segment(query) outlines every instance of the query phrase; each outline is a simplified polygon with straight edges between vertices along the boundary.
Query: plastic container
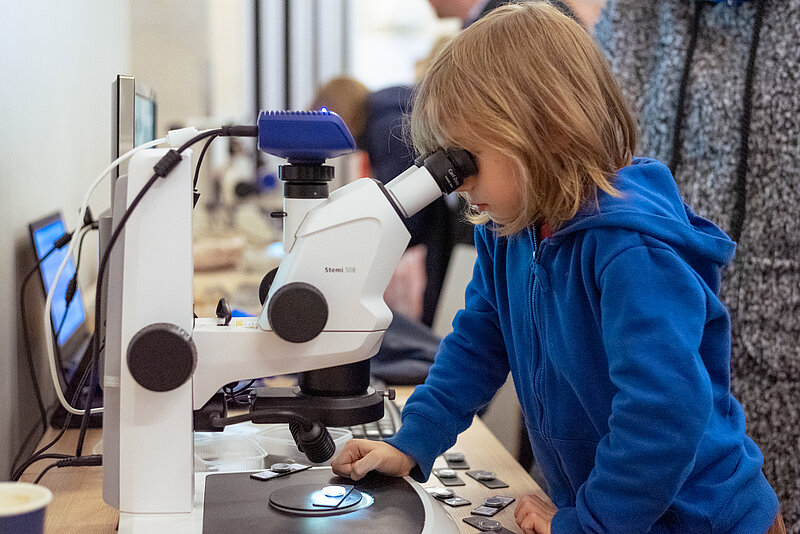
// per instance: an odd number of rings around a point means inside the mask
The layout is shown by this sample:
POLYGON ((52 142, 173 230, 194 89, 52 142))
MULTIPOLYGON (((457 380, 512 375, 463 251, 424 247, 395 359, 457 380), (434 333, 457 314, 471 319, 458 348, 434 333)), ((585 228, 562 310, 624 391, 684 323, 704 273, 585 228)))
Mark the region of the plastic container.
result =
MULTIPOLYGON (((264 450, 270 455, 290 458, 301 463, 309 463, 308 459, 303 453, 299 451, 292 436, 287 424, 269 424, 267 425, 259 425, 260 430, 251 436, 259 445, 264 450)), ((344 444, 352 438, 352 434, 349 429, 341 428, 329 427, 328 430, 334 441, 336 450, 332 458, 325 462, 321 463, 312 463, 312 465, 330 465, 331 460, 337 456, 344 444)))
POLYGON ((216 472, 260 470, 264 468, 264 461, 268 453, 259 445, 258 441, 249 436, 236 434, 216 433, 196 433, 194 445, 195 455, 195 470, 216 472))

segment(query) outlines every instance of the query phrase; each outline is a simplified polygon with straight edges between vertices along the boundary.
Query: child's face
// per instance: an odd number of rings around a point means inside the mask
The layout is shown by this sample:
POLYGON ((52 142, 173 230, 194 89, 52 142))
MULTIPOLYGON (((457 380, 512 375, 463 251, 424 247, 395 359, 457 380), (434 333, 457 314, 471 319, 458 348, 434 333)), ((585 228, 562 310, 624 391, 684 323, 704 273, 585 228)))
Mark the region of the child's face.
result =
POLYGON ((462 185, 457 191, 467 193, 471 203, 478 212, 486 212, 498 221, 512 220, 519 213, 522 204, 521 193, 516 174, 516 168, 513 160, 497 150, 487 147, 469 148, 469 150, 475 157, 477 161, 478 173, 466 179, 462 185))

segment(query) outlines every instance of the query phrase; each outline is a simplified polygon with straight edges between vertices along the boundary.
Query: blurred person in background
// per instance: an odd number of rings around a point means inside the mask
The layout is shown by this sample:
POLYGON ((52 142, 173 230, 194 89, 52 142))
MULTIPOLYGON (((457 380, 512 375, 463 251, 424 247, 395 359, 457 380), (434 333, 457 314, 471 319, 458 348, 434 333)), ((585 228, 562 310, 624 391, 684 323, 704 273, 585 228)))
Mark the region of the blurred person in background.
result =
MULTIPOLYGON (((439 18, 455 17, 461 20, 463 27, 466 27, 501 5, 511 3, 515 0, 429 0, 429 3, 439 18)), ((549 2, 566 14, 580 21, 585 27, 590 28, 597 19, 604 0, 549 0, 549 2)))

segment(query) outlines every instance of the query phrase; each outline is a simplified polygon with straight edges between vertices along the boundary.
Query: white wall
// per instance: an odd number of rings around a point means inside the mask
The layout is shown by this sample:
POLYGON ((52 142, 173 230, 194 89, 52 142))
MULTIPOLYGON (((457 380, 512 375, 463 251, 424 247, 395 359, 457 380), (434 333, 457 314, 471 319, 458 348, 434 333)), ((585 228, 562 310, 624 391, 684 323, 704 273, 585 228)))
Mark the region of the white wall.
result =
MULTIPOLYGON (((208 8, 206 0, 130 0, 131 37, 131 74, 156 91, 158 102, 158 134, 163 134, 172 125, 186 123, 189 118, 204 117, 213 113, 211 98, 211 67, 208 51, 208 8)), ((231 2, 231 12, 243 2, 231 2)))
POLYGON ((438 37, 455 35, 460 29, 462 23, 455 18, 438 19, 427 0, 355 0, 353 12, 355 16, 350 74, 373 90, 399 84, 413 84, 415 77, 415 63, 427 56, 438 37))
MULTIPOLYGON (((15 2, 2 0, 0 23, 0 70, 3 82, 0 86, 0 107, 3 123, 0 134, 0 306, 6 319, 0 323, 0 480, 6 479, 21 441, 38 421, 38 413, 28 377, 19 327, 18 291, 23 274, 32 265, 27 247, 27 223, 58 208, 62 210, 69 225, 77 223, 77 209, 89 184, 110 160, 111 83, 116 75, 129 71, 129 11, 127 2, 99 0, 38 0, 34 2, 15 2)), ((93 205, 96 213, 108 207, 108 188, 97 191, 93 205)), ((48 399, 53 400, 47 375, 40 372, 40 380, 47 384, 48 399)), ((36 355, 38 369, 44 370, 44 359, 36 355)))
POLYGON ((253 8, 251 0, 208 0, 208 43, 211 113, 221 121, 240 124, 255 124, 253 53, 254 25, 252 21, 253 8))

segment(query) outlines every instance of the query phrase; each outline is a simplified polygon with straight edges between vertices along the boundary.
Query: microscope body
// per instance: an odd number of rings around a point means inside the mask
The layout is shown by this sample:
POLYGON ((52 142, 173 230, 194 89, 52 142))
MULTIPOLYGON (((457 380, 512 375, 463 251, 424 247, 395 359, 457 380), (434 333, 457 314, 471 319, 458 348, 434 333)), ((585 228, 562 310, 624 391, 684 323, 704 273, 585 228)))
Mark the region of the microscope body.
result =
MULTIPOLYGON (((239 380, 298 373, 300 387, 259 395, 251 409, 253 423, 312 421, 329 426, 345 426, 379 419, 383 414, 383 396, 368 387, 370 357, 375 354, 392 316, 382 297, 410 237, 402 221, 441 195, 447 171, 432 173, 422 165, 410 169, 385 187, 369 178, 355 181, 327 195, 314 179, 285 188, 285 255, 267 290, 262 316, 223 324, 216 318, 193 318, 192 208, 193 198, 191 151, 186 150, 179 165, 165 179, 159 179, 129 218, 109 272, 110 287, 121 287, 108 307, 104 378, 104 500, 130 518, 146 522, 151 515, 192 513, 194 504, 194 431, 225 417, 224 405, 218 414, 213 400, 222 386, 239 380)), ((152 169, 167 150, 155 149, 136 153, 129 164, 126 207, 152 175, 152 169)))

